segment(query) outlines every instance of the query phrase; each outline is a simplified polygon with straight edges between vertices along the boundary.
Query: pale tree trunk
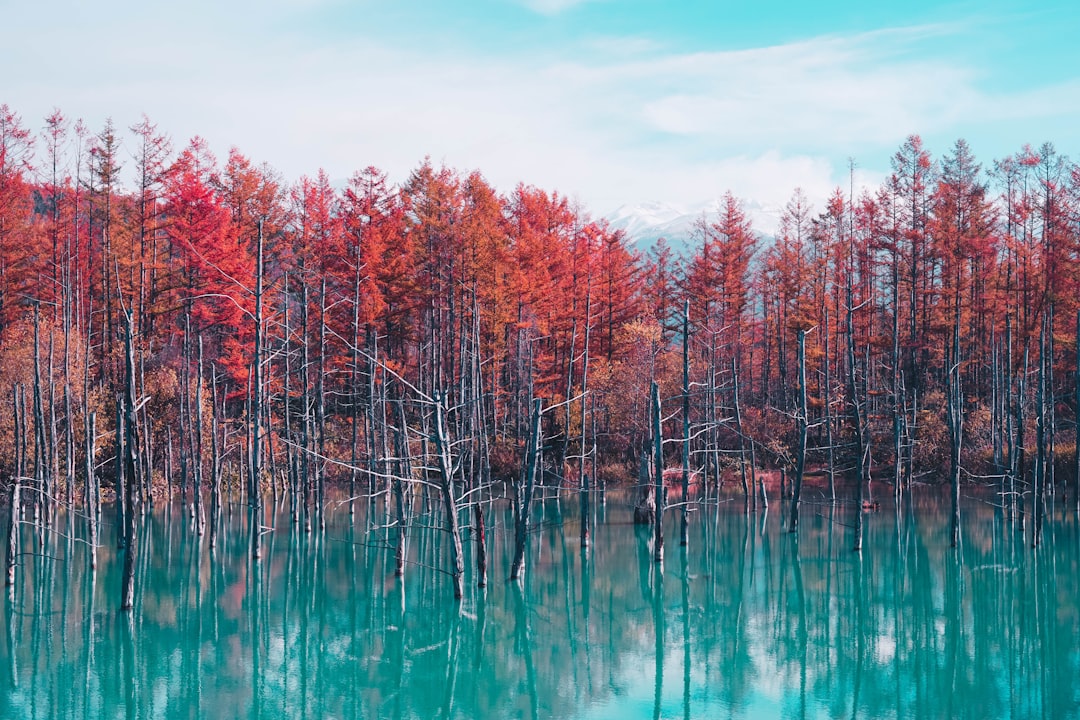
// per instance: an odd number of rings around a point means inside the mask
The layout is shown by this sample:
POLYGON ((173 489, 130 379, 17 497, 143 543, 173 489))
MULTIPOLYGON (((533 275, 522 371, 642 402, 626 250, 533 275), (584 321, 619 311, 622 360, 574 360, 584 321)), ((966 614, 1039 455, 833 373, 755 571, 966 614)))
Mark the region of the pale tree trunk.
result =
POLYGON ((581 514, 580 540, 582 550, 587 552, 591 539, 591 486, 590 482, 595 480, 595 475, 591 478, 585 467, 587 455, 586 410, 588 399, 588 378, 591 326, 591 281, 587 286, 586 307, 585 311, 586 323, 584 338, 580 424, 581 428, 581 443, 579 463, 579 474, 581 478, 581 489, 580 508, 581 514))
POLYGON ((951 546, 958 547, 960 539, 960 477, 961 467, 960 460, 963 426, 961 375, 960 322, 960 299, 958 290, 955 299, 953 331, 951 350, 948 354, 947 395, 948 410, 947 421, 950 437, 950 473, 952 506, 951 519, 951 546))
POLYGON ((84 492, 84 507, 87 517, 90 551, 91 570, 97 570, 97 550, 98 536, 96 484, 95 458, 96 454, 96 412, 91 411, 85 415, 84 433, 85 437, 85 469, 84 492))
POLYGON ((1076 323, 1076 364, 1074 377, 1076 406, 1075 433, 1074 472, 1075 508, 1078 516, 1080 516, 1080 311, 1078 309, 1076 323))
MULTIPOLYGON (((412 478, 412 472, 408 436, 408 429, 403 402, 400 397, 396 401, 398 420, 398 428, 395 434, 396 452, 398 459, 398 471, 392 479, 392 487, 397 526, 395 552, 395 569, 394 573, 396 577, 403 577, 406 552, 407 532, 407 522, 403 484, 406 478, 412 478)), ((351 479, 349 484, 354 485, 351 479)))
POLYGON ((222 450, 219 435, 222 422, 219 413, 216 366, 211 364, 211 397, 213 406, 211 430, 211 485, 210 538, 209 544, 212 551, 216 547, 221 503, 221 494, 222 450))
POLYGON ((542 441, 541 419, 542 411, 542 399, 534 399, 530 422, 530 428, 526 448, 523 471, 523 479, 517 489, 516 515, 515 520, 515 550, 510 575, 510 580, 519 580, 524 575, 524 559, 529 527, 529 516, 540 456, 542 441))
POLYGON ((835 455, 833 429, 832 404, 831 370, 829 340, 829 314, 826 308, 824 315, 824 417, 826 432, 827 458, 827 467, 830 497, 830 501, 835 503, 835 455))
POLYGON ((854 435, 857 467, 856 478, 856 516, 853 549, 858 552, 862 549, 863 523, 863 515, 862 508, 864 483, 867 479, 868 468, 866 447, 867 443, 862 404, 860 404, 856 376, 856 360, 854 330, 854 311, 852 283, 849 270, 846 290, 847 300, 846 314, 847 318, 847 359, 848 369, 847 386, 848 402, 850 406, 854 435))
POLYGON ((20 484, 17 479, 11 486, 9 497, 9 512, 7 542, 6 569, 6 584, 10 597, 14 597, 14 588, 16 577, 16 569, 19 552, 19 533, 18 526, 19 522, 20 484))
POLYGON ((202 495, 203 481, 203 419, 202 415, 203 397, 203 343, 201 333, 198 337, 198 354, 196 388, 196 398, 194 411, 195 427, 195 436, 193 440, 194 453, 193 494, 195 514, 196 530, 198 535, 202 536, 205 532, 206 521, 202 495))
POLYGON ((251 546, 251 557, 256 560, 261 559, 261 525, 262 503, 260 483, 262 470, 260 421, 262 412, 262 384, 263 302, 264 247, 263 224, 260 219, 258 229, 256 268, 255 311, 254 323, 255 327, 254 350, 252 369, 251 409, 249 419, 251 424, 250 447, 249 494, 251 546))
POLYGON ((1038 547, 1042 540, 1045 509, 1045 496, 1048 473, 1047 468, 1048 455, 1047 450, 1047 365, 1049 361, 1047 349, 1048 345, 1047 336, 1048 316, 1044 313, 1041 323, 1040 336, 1038 384, 1036 390, 1036 460, 1034 472, 1034 488, 1032 513, 1033 523, 1032 543, 1034 547, 1038 547))
POLYGON ((117 549, 123 549, 127 540, 126 531, 126 491, 124 458, 125 446, 124 420, 123 403, 121 396, 116 398, 115 436, 115 479, 114 483, 117 538, 117 549))
MULTIPOLYGON (((797 336, 798 394, 798 442, 789 527, 789 532, 793 533, 797 531, 806 452, 808 420, 805 361, 805 330, 799 328, 797 336)), ((861 502, 859 511, 861 514, 861 502)))
POLYGON ((682 501, 680 535, 680 546, 688 546, 689 481, 690 473, 690 391, 689 368, 689 303, 687 299, 684 303, 683 334, 683 382, 682 403, 683 427, 682 450, 682 501))
POLYGON ((666 501, 666 488, 664 484, 663 474, 664 470, 661 404, 658 384, 654 380, 651 385, 651 394, 654 466, 654 491, 656 507, 656 515, 654 521, 654 558, 657 563, 662 563, 664 550, 663 519, 666 501))
POLYGON ((463 596, 463 577, 464 569, 461 538, 457 516, 458 506, 454 491, 453 467, 450 452, 450 442, 447 434, 442 395, 436 392, 434 399, 435 405, 435 430, 433 439, 435 443, 440 474, 440 487, 444 502, 446 530, 450 537, 450 570, 453 582, 453 591, 455 600, 461 600, 463 596))
POLYGON ((122 582, 121 610, 131 610, 134 603, 134 579, 136 546, 135 493, 139 485, 138 477, 140 466, 138 455, 139 449, 136 402, 133 327, 132 313, 129 309, 125 314, 125 395, 124 400, 125 422, 124 463, 125 467, 124 478, 126 486, 124 502, 125 506, 125 552, 122 582))

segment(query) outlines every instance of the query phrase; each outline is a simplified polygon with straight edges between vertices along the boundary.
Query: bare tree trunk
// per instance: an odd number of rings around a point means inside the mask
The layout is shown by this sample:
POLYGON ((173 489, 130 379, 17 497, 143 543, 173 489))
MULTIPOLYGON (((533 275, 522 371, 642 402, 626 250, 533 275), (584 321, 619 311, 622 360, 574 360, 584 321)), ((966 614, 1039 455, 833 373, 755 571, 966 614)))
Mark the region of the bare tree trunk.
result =
POLYGON ((664 547, 663 520, 667 492, 663 477, 664 468, 662 422, 662 414, 658 383, 654 380, 651 385, 651 396, 654 464, 654 491, 656 506, 656 514, 654 522, 654 560, 658 563, 662 563, 664 547))
POLYGON ((54 375, 54 364, 55 334, 50 326, 47 375, 48 391, 48 418, 46 446, 48 461, 48 473, 50 489, 48 495, 52 496, 50 516, 53 520, 57 509, 55 506, 60 494, 59 479, 59 446, 57 438, 56 395, 56 389, 54 375))
POLYGON ((487 586, 488 566, 487 529, 483 503, 483 494, 485 490, 490 493, 490 456, 489 441, 486 424, 485 401, 481 352, 480 316, 476 292, 475 280, 472 293, 471 334, 472 349, 469 373, 470 385, 472 392, 471 411, 473 439, 478 457, 479 465, 475 479, 477 484, 473 505, 475 528, 477 587, 483 588, 487 586))
POLYGON ((714 488, 718 494, 721 485, 721 459, 720 437, 718 415, 718 400, 719 392, 716 378, 718 373, 717 361, 716 332, 710 332, 708 384, 708 407, 706 420, 709 430, 708 434, 710 449, 707 457, 711 458, 714 483, 714 488))
MULTIPOLYGON (((1008 523, 1012 524, 1015 518, 1016 464, 1017 447, 1016 440, 1015 414, 1013 383, 1013 351, 1011 322, 1012 314, 1006 314, 1005 360, 1003 366, 1004 383, 1006 390, 1005 404, 1006 426, 1006 448, 1008 464, 1002 490, 1005 499, 1006 517, 1008 523)), ((1078 508, 1080 508, 1080 490, 1078 490, 1078 508)), ((1077 431, 1080 433, 1080 424, 1077 431)))
POLYGON ((596 483, 599 493, 601 508, 606 502, 606 479, 598 474, 597 424, 596 415, 596 399, 595 395, 590 401, 590 459, 592 472, 591 474, 592 480, 596 483))
POLYGON ((680 535, 680 545, 684 547, 688 545, 689 482, 690 472, 690 391, 689 368, 689 300, 684 300, 683 340, 683 383, 682 402, 683 428, 682 449, 682 501, 680 535))
POLYGON ((655 520, 656 507, 650 470, 652 453, 646 443, 641 450, 640 455, 637 485, 638 500, 634 510, 634 524, 652 524, 655 520))
POLYGON ((315 464, 315 473, 318 503, 320 510, 319 517, 321 530, 325 528, 325 474, 325 464, 323 460, 325 456, 325 383, 326 327, 325 317, 326 301, 326 280, 323 276, 320 288, 319 339, 319 350, 318 379, 316 385, 316 404, 315 411, 316 431, 314 442, 316 451, 315 464))
MULTIPOLYGON (((350 523, 355 519, 355 501, 360 459, 359 452, 360 387, 360 331, 360 309, 361 295, 360 291, 364 264, 361 260, 359 242, 355 264, 352 324, 352 337, 350 347, 351 364, 350 371, 351 382, 350 405, 350 454, 349 505, 350 523)), ((405 432, 404 425, 401 432, 405 432)))
MULTIPOLYGON (((20 438, 19 476, 27 478, 29 474, 28 440, 31 436, 28 427, 27 387, 21 383, 17 386, 20 400, 19 405, 21 409, 19 416, 20 420, 18 434, 20 438)), ((29 502, 33 506, 35 522, 37 518, 39 505, 35 499, 31 498, 29 502)))
POLYGON ((531 415, 529 436, 526 445, 522 482, 518 485, 517 494, 515 525, 515 548, 509 580, 519 580, 524 574, 524 560, 529 524, 529 516, 542 443, 541 417, 542 411, 542 399, 533 399, 533 410, 531 415))
MULTIPOLYGON (((953 547, 958 547, 960 539, 960 474, 961 468, 960 457, 963 432, 963 403, 961 382, 960 311, 960 297, 958 289, 954 299, 954 320, 951 347, 947 357, 948 364, 947 373, 947 421, 950 437, 950 472, 952 507, 951 520, 951 543, 953 547)), ((959 276, 956 281, 959 288, 959 276)))
MULTIPOLYGON (((291 396, 291 328, 289 318, 289 303, 288 274, 284 275, 283 282, 282 304, 283 326, 282 351, 283 373, 283 429, 286 442, 285 447, 288 482, 290 493, 290 506, 292 523, 296 523, 299 518, 300 494, 298 475, 297 450, 292 425, 291 396)), ((350 498, 354 492, 354 488, 350 486, 350 498)), ((352 474, 355 478, 355 469, 352 474)), ((353 462, 355 467, 355 456, 353 462)))
POLYGON ((1046 412, 1046 468, 1044 484, 1044 513, 1045 511, 1045 496, 1047 489, 1052 496, 1056 493, 1055 462, 1056 418, 1056 407, 1054 391, 1054 324, 1055 306, 1052 302, 1048 309, 1046 353, 1046 387, 1044 396, 1046 412))
POLYGON ((749 515, 751 508, 751 499, 753 495, 753 505, 756 505, 756 497, 747 482, 746 465, 746 442, 742 422, 740 396, 740 378, 738 370, 736 357, 733 355, 731 359, 733 403, 735 413, 736 431, 739 437, 739 456, 740 478, 742 484, 743 496, 744 514, 749 515))
POLYGON ((1027 483, 1027 450, 1025 438, 1027 385, 1027 379, 1030 361, 1030 349, 1025 341, 1022 367, 1018 381, 1016 404, 1016 431, 1017 435, 1016 444, 1017 453, 1015 474, 1015 481, 1020 487, 1012 494, 1016 499, 1015 506, 1018 519, 1019 530, 1024 533, 1026 519, 1025 504, 1018 494, 1023 494, 1027 483))
POLYGON ((132 313, 128 309, 125 313, 125 347, 126 389, 124 402, 125 418, 125 450, 124 457, 126 490, 124 501, 126 506, 124 532, 126 537, 121 599, 121 610, 131 610, 134 603, 134 580, 136 544, 136 527, 134 501, 135 491, 139 484, 139 447, 137 421, 133 340, 134 335, 132 313))
POLYGON ((861 551, 863 530, 863 487, 867 477, 868 468, 866 447, 867 443, 866 432, 863 417, 863 409, 859 401, 858 388, 856 377, 857 366, 856 366, 853 295, 851 274, 849 269, 846 289, 847 341, 848 368, 847 387, 848 401, 850 405, 854 434, 857 467, 856 480, 856 512, 854 550, 861 551))
POLYGON ((802 486, 805 467, 805 460, 807 439, 808 417, 805 360, 805 330, 799 329, 797 335, 798 393, 798 442, 789 527, 789 532, 793 533, 797 531, 802 486))
POLYGON ((303 498, 303 531, 311 532, 311 515, 313 511, 311 504, 311 438, 313 431, 311 425, 311 395, 309 391, 311 383, 310 354, 310 345, 308 341, 308 281, 301 276, 300 289, 300 405, 303 409, 303 414, 300 418, 299 469, 300 483, 300 493, 303 498))
POLYGON ((23 448, 25 441, 25 437, 22 428, 23 422, 22 418, 20 385, 13 382, 12 389, 13 417, 13 434, 14 476, 16 479, 24 477, 25 473, 23 465, 23 448))
POLYGON ((195 407, 194 411, 195 423, 195 436, 193 440, 194 453, 193 494, 195 513, 196 531, 199 536, 204 535, 206 522, 202 496, 203 476, 203 419, 202 415, 203 399, 203 343, 201 333, 198 337, 198 353, 195 407))
MULTIPOLYGON (((64 413, 65 480, 66 492, 66 498, 69 504, 74 508, 75 490, 75 444, 73 410, 70 385, 67 380, 68 372, 68 364, 67 335, 65 335, 65 384, 63 394, 63 399, 65 408, 64 413)), ((69 328, 65 333, 71 333, 69 328)))
POLYGON ((211 370, 211 397, 213 406, 211 430, 211 484, 210 538, 209 542, 211 550, 216 547, 221 503, 221 487, 222 455, 219 434, 222 423, 219 413, 216 367, 212 363, 211 370))
POLYGON ((7 539, 6 574, 6 585, 8 589, 9 597, 14 597, 14 588, 16 576, 16 567, 19 554, 19 532, 18 527, 19 521, 20 483, 17 479, 11 486, 9 497, 9 513, 7 539))
MULTIPOLYGON (((142 434, 143 450, 141 478, 142 476, 142 489, 140 494, 144 501, 144 512, 149 513, 153 507, 153 468, 154 464, 153 449, 153 435, 149 412, 149 403, 145 402, 142 405, 142 426, 145 430, 142 434)), ((139 365, 139 387, 145 389, 145 355, 140 352, 139 365)))
MULTIPOLYGON (((273 395, 271 389, 273 385, 273 365, 270 361, 271 353, 268 347, 266 351, 267 358, 263 382, 266 389, 264 394, 262 422, 264 429, 265 445, 263 449, 263 455, 265 462, 264 476, 268 478, 271 491, 271 506, 276 509, 284 498, 284 477, 279 474, 277 463, 277 454, 274 441, 272 403, 273 405, 273 395)), ((263 345, 270 345, 267 338, 263 345)))
POLYGON ((115 442, 115 478, 114 482, 117 542, 117 549, 124 549, 127 538, 125 530, 126 526, 126 492, 124 454, 125 450, 124 415, 122 398, 118 396, 116 400, 116 421, 114 438, 115 442))
POLYGON ((51 490, 51 476, 43 404, 42 382, 40 365, 39 312, 39 304, 34 302, 34 395, 35 463, 36 496, 34 500, 35 514, 35 523, 39 518, 47 526, 50 522, 50 506, 47 500, 51 490))
MULTIPOLYGON (((255 352, 252 361, 252 410, 249 419, 252 424, 252 443, 251 454, 252 466, 248 476, 247 503, 258 510, 262 504, 262 497, 258 482, 262 471, 262 460, 260 450, 261 442, 259 424, 262 414, 262 220, 259 220, 258 246, 256 250, 255 269, 255 352)), ((252 557, 258 559, 262 554, 257 538, 258 532, 253 535, 252 557)))
MULTIPOLYGON (((403 577, 406 552, 407 534, 407 519, 405 511, 404 492, 403 484, 405 478, 411 478, 412 472, 409 454, 408 428, 404 408, 404 404, 399 396, 397 402, 398 428, 395 434, 396 444, 396 454, 398 458, 398 470, 392 481, 392 487, 394 499, 397 529, 395 551, 395 577, 403 577)), ((355 484, 350 479, 350 485, 355 484)))
POLYGON ((95 468, 96 446, 96 412, 92 411, 85 415, 84 433, 85 437, 85 469, 84 492, 84 510, 87 516, 91 569, 96 571, 97 565, 98 524, 97 522, 98 512, 96 492, 96 473, 95 468))
POLYGON ((189 471, 193 473, 194 455, 192 445, 193 434, 190 430, 190 408, 191 404, 190 381, 190 336, 190 305, 185 314, 182 347, 182 372, 179 379, 180 389, 179 416, 180 471, 180 490, 182 505, 186 511, 188 507, 188 489, 189 471))
POLYGON ((595 470, 591 478, 585 467, 586 459, 590 453, 587 451, 586 408, 589 401, 588 390, 588 379, 591 325, 591 277, 587 287, 586 306, 585 310, 586 322, 584 340, 582 377, 582 391, 580 421, 581 431, 581 443, 579 465, 579 473, 581 480, 580 512, 581 516, 580 539, 582 551, 587 553, 591 540, 591 481, 595 480, 595 470))
POLYGON ((262 411, 262 386, 263 304, 264 246, 263 223, 260 219, 258 226, 255 303, 255 332, 252 368, 251 410, 249 417, 251 425, 249 487, 249 504, 251 508, 251 557, 255 560, 261 559, 261 524, 260 519, 262 507, 261 489, 260 485, 262 468, 260 422, 262 411))
POLYGON ((444 502, 446 530, 450 537, 450 569, 453 582, 453 591, 455 600, 461 600, 463 596, 463 578, 464 568, 461 537, 457 515, 458 506, 454 491, 453 465, 450 454, 450 442, 447 433, 441 394, 436 393, 434 398, 435 404, 435 425, 434 440, 438 457, 440 476, 440 487, 444 502))
POLYGON ((165 468, 166 484, 167 502, 171 503, 174 496, 173 481, 174 468, 173 461, 173 442, 172 427, 166 428, 166 445, 165 468))
POLYGON ((991 351, 991 400, 991 440, 994 469, 999 476, 1003 476, 1003 462, 1001 396, 1000 375, 1001 356, 1000 339, 996 334, 995 328, 991 327, 991 337, 990 341, 991 351))
POLYGON ((827 308, 824 315, 824 418, 826 433, 827 457, 827 467, 830 497, 830 501, 835 503, 835 459, 833 429, 831 371, 829 341, 830 334, 829 329, 829 314, 827 308))
POLYGON ((891 362, 892 368, 893 442, 894 470, 894 494, 898 499, 902 493, 903 481, 903 466, 904 458, 902 442, 906 415, 906 387, 902 380, 900 360, 899 331, 900 306, 899 301, 899 260, 894 252, 892 271, 892 303, 893 309, 891 362))
POLYGON ((1032 500, 1033 535, 1032 542, 1034 547, 1038 547, 1042 540, 1045 506, 1045 496, 1047 476, 1047 392, 1047 345, 1047 332, 1048 318, 1045 312, 1041 320, 1039 356, 1039 371, 1035 405, 1036 409, 1036 459, 1034 471, 1034 492, 1032 500))

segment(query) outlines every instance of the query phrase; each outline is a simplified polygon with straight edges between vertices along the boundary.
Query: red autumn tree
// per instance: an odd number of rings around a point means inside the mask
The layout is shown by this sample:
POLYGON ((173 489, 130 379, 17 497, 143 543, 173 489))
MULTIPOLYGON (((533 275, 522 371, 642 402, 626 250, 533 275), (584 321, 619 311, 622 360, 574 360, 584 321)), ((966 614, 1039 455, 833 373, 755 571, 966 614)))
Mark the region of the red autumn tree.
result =
POLYGON ((190 315, 193 332, 203 335, 208 347, 208 359, 215 361, 228 373, 234 388, 244 388, 247 381, 254 330, 251 319, 252 310, 253 264, 247 245, 237 234, 237 226, 231 219, 229 210, 216 196, 211 185, 215 163, 203 139, 196 137, 172 165, 165 189, 165 231, 179 264, 175 287, 176 302, 171 313, 175 348, 175 334, 183 328, 185 313, 190 315))

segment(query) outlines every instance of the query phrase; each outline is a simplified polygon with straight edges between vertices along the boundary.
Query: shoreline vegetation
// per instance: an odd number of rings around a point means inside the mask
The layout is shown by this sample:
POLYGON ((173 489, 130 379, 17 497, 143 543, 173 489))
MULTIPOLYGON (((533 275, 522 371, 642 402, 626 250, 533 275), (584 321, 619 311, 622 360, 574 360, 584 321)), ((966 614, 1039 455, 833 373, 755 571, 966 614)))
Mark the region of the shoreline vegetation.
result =
MULTIPOLYGON (((581 547, 590 547, 589 506, 611 485, 635 486, 637 522, 652 524, 654 561, 664 561, 664 515, 673 512, 682 545, 696 505, 737 487, 747 514, 783 500, 789 532, 797 533, 804 482, 812 469, 828 500, 877 510, 868 488, 902 497, 915 484, 934 479, 950 487, 952 545, 960 544, 960 487, 972 481, 995 486, 1009 524, 1040 544, 1048 494, 1070 492, 1079 513, 1080 390, 1080 169, 1048 143, 981 166, 963 139, 937 159, 912 135, 892 157, 892 173, 878 189, 838 188, 819 210, 796 188, 773 239, 755 232, 739 199, 727 193, 715 215, 701 217, 694 244, 679 256, 663 239, 641 254, 625 235, 558 194, 523 184, 502 195, 481 174, 421 163, 401 185, 370 166, 336 189, 324 172, 291 181, 233 149, 222 163, 197 136, 180 149, 146 117, 125 132, 110 122, 95 132, 55 111, 37 132, 0 104, 0 480, 14 511, 8 529, 7 586, 17 581, 21 523, 51 531, 60 505, 89 517, 86 541, 93 549, 105 500, 112 494, 125 566, 120 608, 132 609, 140 517, 157 499, 181 497, 213 549, 224 495, 237 492, 250 509, 249 556, 262 558, 265 508, 287 503, 292 520, 309 532, 321 527, 329 485, 348 493, 349 507, 381 500, 396 548, 395 576, 403 575, 410 523, 418 508, 438 508, 446 536, 449 594, 462 599, 466 556, 476 562, 475 581, 487 584, 487 513, 505 497, 513 508, 511 580, 525 574, 536 488, 552 485, 576 491, 582 508, 581 547)), ((862 512, 856 512, 849 545, 863 547, 862 512)))

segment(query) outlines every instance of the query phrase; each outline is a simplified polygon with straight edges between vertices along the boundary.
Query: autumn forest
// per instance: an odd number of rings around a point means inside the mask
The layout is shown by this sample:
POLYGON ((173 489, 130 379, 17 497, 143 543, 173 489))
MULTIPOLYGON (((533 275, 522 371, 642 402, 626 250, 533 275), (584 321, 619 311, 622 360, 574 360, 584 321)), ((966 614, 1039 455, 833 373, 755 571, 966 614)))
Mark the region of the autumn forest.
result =
MULTIPOLYGON (((373 166, 358 171, 339 188, 322 172, 292 180, 234 150, 220 161, 199 137, 177 147, 150 121, 91 129, 56 112, 37 124, 0 105, 0 473, 15 502, 46 524, 58 506, 93 510, 116 494, 120 521, 134 534, 137 508, 179 496, 213 537, 223 493, 257 507, 280 500, 309 528, 320 523, 332 489, 350 506, 381 498, 402 529, 415 502, 446 503, 445 521, 458 546, 449 563, 458 598, 463 574, 458 522, 468 521, 483 543, 485 507, 509 497, 523 545, 532 493, 542 487, 579 491, 583 502, 614 485, 637 484, 644 515, 663 515, 666 499, 697 498, 732 491, 748 509, 782 499, 791 502, 790 530, 796 530, 803 480, 825 498, 864 504, 867 491, 901 494, 917 484, 952 484, 954 501, 966 482, 996 486, 1010 517, 1031 518, 1031 541, 1038 543, 1047 493, 1071 490, 1077 469, 1077 337, 1080 330, 1080 170, 1049 143, 981 163, 962 139, 938 155, 911 135, 891 158, 892 174, 877 188, 838 187, 823 208, 795 189, 774 238, 756 233, 739 199, 728 193, 716 214, 701 216, 693 244, 680 253, 662 240, 646 251, 559 193, 522 184, 503 195, 481 175, 423 162, 399 185, 373 166)), ((256 522, 250 545, 258 558, 261 533, 256 522)))

